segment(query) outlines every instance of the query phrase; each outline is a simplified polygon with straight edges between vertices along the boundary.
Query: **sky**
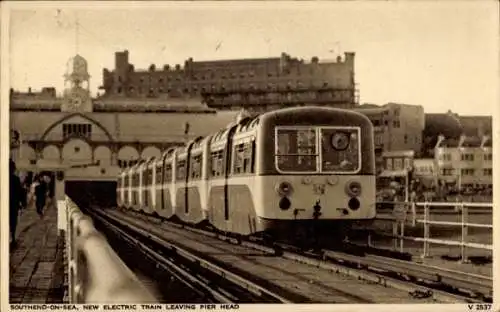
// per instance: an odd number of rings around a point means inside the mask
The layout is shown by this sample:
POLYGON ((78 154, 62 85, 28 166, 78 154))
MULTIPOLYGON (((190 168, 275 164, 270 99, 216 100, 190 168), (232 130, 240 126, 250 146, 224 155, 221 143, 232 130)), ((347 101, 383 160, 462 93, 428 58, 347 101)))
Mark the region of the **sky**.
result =
POLYGON ((498 105, 498 2, 485 0, 481 1, 370 2, 364 1, 340 2, 230 2, 220 3, 167 2, 153 4, 108 2, 87 4, 63 2, 55 3, 31 2, 23 7, 11 3, 10 26, 10 85, 17 90, 25 91, 30 87, 35 91, 47 86, 55 86, 58 92, 62 92, 67 61, 77 53, 88 59, 92 93, 96 94, 102 82, 102 68, 114 69, 114 52, 128 49, 130 54, 130 62, 138 69, 146 69, 153 63, 158 66, 181 64, 190 56, 195 60, 207 60, 270 57, 277 57, 283 52, 307 60, 316 55, 321 60, 333 60, 340 53, 355 52, 355 80, 358 85, 361 103, 384 104, 390 102, 422 105, 428 113, 452 111, 463 115, 493 115, 498 105), (80 31, 76 32, 76 16, 80 23, 80 31))

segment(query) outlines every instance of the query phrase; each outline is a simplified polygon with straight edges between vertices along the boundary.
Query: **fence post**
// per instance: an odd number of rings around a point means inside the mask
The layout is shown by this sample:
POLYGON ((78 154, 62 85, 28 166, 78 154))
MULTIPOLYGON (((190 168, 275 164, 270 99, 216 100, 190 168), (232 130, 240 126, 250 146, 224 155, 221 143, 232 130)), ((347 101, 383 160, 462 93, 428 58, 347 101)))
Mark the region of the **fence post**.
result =
POLYGON ((400 252, 403 253, 404 245, 404 236, 405 222, 403 222, 405 221, 401 222, 401 226, 400 241, 400 252))
POLYGON ((468 225, 468 207, 462 202, 460 204, 462 220, 461 221, 462 225, 461 246, 461 262, 463 263, 467 263, 468 261, 467 252, 467 248, 466 243, 467 245, 468 228, 467 223, 468 225))
POLYGON ((412 227, 415 227, 416 225, 416 203, 414 202, 411 203, 412 217, 412 227))
POLYGON ((422 257, 424 258, 429 256, 429 241, 428 241, 430 234, 430 228, 429 230, 430 225, 428 222, 430 218, 430 214, 429 209, 430 209, 429 204, 426 200, 424 203, 424 218, 423 222, 424 226, 424 237, 423 252, 422 257))
POLYGON ((393 245, 393 249, 396 250, 398 245, 397 235, 398 233, 398 222, 397 220, 393 220, 392 227, 393 245))

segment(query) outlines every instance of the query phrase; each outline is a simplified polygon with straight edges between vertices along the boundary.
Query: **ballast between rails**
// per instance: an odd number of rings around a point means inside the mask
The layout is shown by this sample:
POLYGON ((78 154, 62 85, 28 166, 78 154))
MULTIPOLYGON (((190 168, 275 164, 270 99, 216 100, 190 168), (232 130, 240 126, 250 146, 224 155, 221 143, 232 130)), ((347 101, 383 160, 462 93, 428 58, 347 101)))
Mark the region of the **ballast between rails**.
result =
MULTIPOLYGON (((178 246, 164 240, 155 235, 110 215, 98 210, 93 210, 94 215, 100 214, 99 219, 111 219, 136 233, 148 238, 148 239, 169 249, 175 251, 176 255, 189 260, 203 268, 208 270, 222 278, 242 288, 256 296, 263 302, 288 303, 293 303, 293 302, 283 297, 273 293, 258 285, 248 280, 237 275, 193 254, 186 250, 178 246)), ((233 302, 228 296, 220 293, 216 296, 224 300, 222 302, 233 302)))
MULTIPOLYGON (((312 252, 300 253, 290 250, 296 250, 296 247, 276 242, 273 249, 256 241, 238 240, 234 243, 265 252, 278 254, 284 258, 308 264, 331 271, 340 272, 364 280, 406 291, 418 290, 422 292, 431 292, 436 299, 449 303, 464 302, 484 302, 484 300, 455 294, 411 282, 412 281, 397 279, 391 276, 410 277, 417 281, 423 281, 427 283, 436 283, 467 291, 472 294, 487 297, 492 295, 492 279, 484 276, 454 271, 432 266, 385 257, 366 255, 361 257, 324 249, 318 253, 312 252), (391 273, 388 277, 384 272, 391 273)), ((227 242, 231 242, 232 237, 193 227, 188 224, 181 224, 164 220, 161 222, 174 227, 180 228, 203 235, 207 235, 227 242)), ((158 219, 153 216, 125 210, 146 218, 150 222, 158 219)))

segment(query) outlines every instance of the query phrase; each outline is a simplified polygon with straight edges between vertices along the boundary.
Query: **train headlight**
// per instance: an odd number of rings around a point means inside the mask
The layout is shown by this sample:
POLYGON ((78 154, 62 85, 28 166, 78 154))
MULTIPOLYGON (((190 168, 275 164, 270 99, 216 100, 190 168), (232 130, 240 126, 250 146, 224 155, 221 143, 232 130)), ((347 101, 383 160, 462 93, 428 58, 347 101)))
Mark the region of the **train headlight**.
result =
POLYGON ((350 138, 349 135, 343 132, 337 132, 331 135, 331 144, 334 149, 340 151, 346 150, 349 145, 350 138))
POLYGON ((345 190, 348 196, 355 197, 360 195, 361 193, 361 185, 359 182, 355 181, 351 181, 346 184, 346 188, 345 190))
POLYGON ((293 187, 292 186, 289 182, 283 181, 277 187, 277 192, 282 196, 287 196, 291 195, 293 191, 293 187))

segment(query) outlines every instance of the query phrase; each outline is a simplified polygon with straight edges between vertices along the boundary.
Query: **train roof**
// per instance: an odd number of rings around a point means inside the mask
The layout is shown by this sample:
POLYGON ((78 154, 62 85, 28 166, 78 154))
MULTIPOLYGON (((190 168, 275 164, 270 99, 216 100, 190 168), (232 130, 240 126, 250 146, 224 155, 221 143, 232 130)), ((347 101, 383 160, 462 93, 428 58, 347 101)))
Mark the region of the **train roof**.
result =
POLYGON ((263 113, 260 117, 260 120, 265 121, 271 120, 276 118, 279 119, 286 116, 292 116, 296 114, 307 114, 311 117, 318 118, 318 122, 328 122, 328 117, 336 116, 335 120, 341 120, 342 122, 347 124, 352 121, 361 121, 368 125, 372 125, 370 119, 365 115, 360 112, 355 111, 347 109, 329 107, 321 106, 303 106, 301 107, 295 107, 285 108, 263 113))

